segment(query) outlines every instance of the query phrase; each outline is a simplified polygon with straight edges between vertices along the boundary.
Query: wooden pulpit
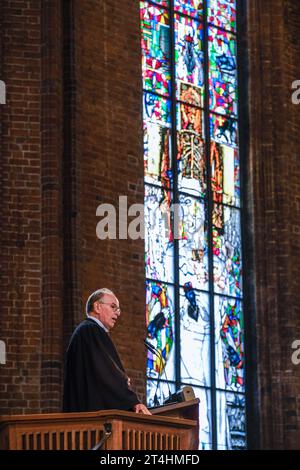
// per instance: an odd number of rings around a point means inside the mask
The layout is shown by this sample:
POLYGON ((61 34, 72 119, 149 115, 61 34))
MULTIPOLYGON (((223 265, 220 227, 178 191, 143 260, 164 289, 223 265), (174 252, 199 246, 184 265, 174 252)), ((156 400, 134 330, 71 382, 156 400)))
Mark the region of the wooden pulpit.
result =
POLYGON ((76 413, 61 413, 0 416, 0 450, 89 450, 96 449, 99 443, 103 442, 100 448, 104 450, 186 450, 198 448, 199 423, 198 414, 199 399, 186 402, 168 405, 152 409, 152 416, 117 410, 107 410, 94 412, 76 413), (105 433, 110 437, 104 440, 105 433))

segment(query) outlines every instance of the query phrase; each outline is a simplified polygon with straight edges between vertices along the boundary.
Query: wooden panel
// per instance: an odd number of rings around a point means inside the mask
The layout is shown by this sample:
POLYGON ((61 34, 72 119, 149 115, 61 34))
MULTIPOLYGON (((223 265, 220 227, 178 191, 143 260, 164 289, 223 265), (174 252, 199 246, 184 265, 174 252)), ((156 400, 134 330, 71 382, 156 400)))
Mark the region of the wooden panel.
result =
POLYGON ((197 421, 166 416, 151 416, 116 410, 110 410, 91 413, 61 413, 41 415, 25 415, 0 417, 0 443, 1 449, 22 450, 89 450, 99 443, 104 434, 104 424, 110 425, 112 433, 102 449, 106 450, 188 450, 195 441, 194 436, 197 425, 197 421))
POLYGON ((181 436, 177 433, 175 434, 171 432, 167 433, 153 432, 147 432, 139 430, 127 430, 122 432, 122 449, 125 450, 179 450, 181 447, 181 436))

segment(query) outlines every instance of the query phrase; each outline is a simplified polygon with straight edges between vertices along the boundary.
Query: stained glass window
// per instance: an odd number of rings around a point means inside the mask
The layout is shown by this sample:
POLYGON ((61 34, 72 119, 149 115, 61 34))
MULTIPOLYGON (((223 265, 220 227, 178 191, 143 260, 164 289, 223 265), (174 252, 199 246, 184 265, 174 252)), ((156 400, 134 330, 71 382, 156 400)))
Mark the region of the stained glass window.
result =
POLYGON ((199 412, 200 418, 199 445, 200 449, 246 449, 246 407, 244 357, 244 322, 242 268, 242 208, 240 191, 239 106, 237 58, 237 0, 151 0, 140 2, 143 91, 144 165, 145 177, 145 250, 147 339, 155 349, 147 354, 147 394, 149 407, 163 404, 173 392, 186 385, 192 386, 196 397, 200 399, 199 412))

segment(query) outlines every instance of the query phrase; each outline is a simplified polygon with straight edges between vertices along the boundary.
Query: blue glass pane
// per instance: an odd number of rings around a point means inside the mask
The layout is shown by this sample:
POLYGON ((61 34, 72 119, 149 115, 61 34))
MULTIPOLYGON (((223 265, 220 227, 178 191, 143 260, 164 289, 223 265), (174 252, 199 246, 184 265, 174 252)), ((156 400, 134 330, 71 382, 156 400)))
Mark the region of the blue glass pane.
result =
POLYGON ((224 389, 236 392, 245 392, 245 387, 244 350, 244 327, 242 307, 242 302, 237 299, 230 299, 223 297, 215 296, 215 343, 216 365, 216 384, 217 388, 224 389))
POLYGON ((171 126, 169 109, 170 105, 169 100, 153 95, 149 93, 145 93, 144 98, 144 119, 143 123, 144 135, 144 158, 145 182, 149 183, 162 185, 167 188, 171 188, 172 182, 171 157, 171 126))
POLYGON ((203 40, 203 28, 202 24, 190 18, 175 15, 175 64, 176 72, 177 98, 182 100, 187 99, 194 99, 193 104, 203 106, 204 71, 203 72, 204 63, 203 40), (189 86, 189 92, 187 95, 186 86, 189 86))
POLYGON ((214 288, 216 293, 218 293, 241 297, 242 293, 242 272, 241 237, 240 210, 220 205, 215 205, 213 211, 213 234, 214 288))
POLYGON ((208 45, 209 49, 209 85, 210 109, 215 112, 226 115, 236 117, 238 112, 237 105, 237 76, 236 53, 236 38, 232 34, 210 27, 208 35, 209 41, 208 45))
POLYGON ((210 386, 210 342, 209 303, 208 294, 196 292, 193 287, 192 283, 187 283, 184 287, 180 289, 180 324, 181 358, 181 381, 185 383, 189 383, 193 385, 202 386, 210 386))
POLYGON ((147 362, 147 374, 148 378, 156 379, 164 375, 164 379, 175 381, 175 368, 174 364, 175 346, 174 317, 174 288, 162 283, 151 281, 146 281, 146 314, 147 338, 154 348, 156 348, 157 354, 148 351, 147 362))
POLYGON ((145 92, 143 98, 143 103, 144 119, 152 121, 157 122, 164 126, 169 127, 171 126, 171 116, 170 101, 166 99, 157 96, 149 92, 145 92))
POLYGON ((244 395, 235 394, 227 392, 217 392, 216 400, 217 410, 217 432, 218 450, 246 450, 246 420, 245 399, 244 395))
POLYGON ((203 111, 199 109, 184 103, 180 103, 177 107, 177 140, 178 180, 178 186, 179 190, 192 194, 199 197, 205 197, 206 191, 206 165, 205 152, 204 129, 204 115, 203 111))
POLYGON ((240 206, 240 169, 238 149, 224 145, 219 144, 215 142, 211 142, 211 148, 210 152, 211 156, 211 181, 214 201, 218 203, 223 203, 229 205, 240 206))
POLYGON ((166 96, 170 94, 170 81, 171 77, 170 66, 170 43, 169 16, 167 10, 158 7, 146 2, 141 2, 141 11, 140 9, 142 34, 141 40, 142 56, 143 86, 146 90, 155 91, 166 96))
POLYGON ((208 22, 212 23, 217 26, 228 30, 235 31, 236 29, 236 0, 208 0, 208 22))
POLYGON ((210 119, 210 128, 211 138, 213 141, 233 147, 237 147, 238 141, 238 136, 237 123, 235 120, 218 115, 211 114, 210 119))
POLYGON ((171 192, 162 190, 161 188, 145 185, 145 235, 146 277, 163 281, 174 282, 173 266, 174 260, 174 248, 172 227, 171 200, 171 192))

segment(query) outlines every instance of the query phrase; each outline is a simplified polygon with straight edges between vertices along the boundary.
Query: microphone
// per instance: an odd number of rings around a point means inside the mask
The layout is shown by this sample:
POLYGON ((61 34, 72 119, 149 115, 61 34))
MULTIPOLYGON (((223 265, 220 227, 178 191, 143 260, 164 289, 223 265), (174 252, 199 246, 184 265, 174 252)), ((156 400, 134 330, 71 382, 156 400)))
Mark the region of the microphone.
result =
POLYGON ((155 348, 151 343, 146 340, 148 339, 144 339, 144 343, 149 350, 154 354, 157 356, 160 356, 160 351, 155 348))
MULTIPOLYGON (((160 362, 160 366, 159 377, 157 381, 156 391, 155 392, 154 399, 154 403, 155 407, 160 405, 159 401, 157 397, 158 388, 160 383, 161 377, 161 368, 163 364, 163 361, 162 352, 156 348, 146 339, 144 339, 144 343, 148 350, 158 357, 160 362)), ((167 400, 171 398, 171 392, 170 388, 165 369, 165 367, 164 366, 163 371, 165 375, 167 385, 169 394, 169 396, 167 400)))

